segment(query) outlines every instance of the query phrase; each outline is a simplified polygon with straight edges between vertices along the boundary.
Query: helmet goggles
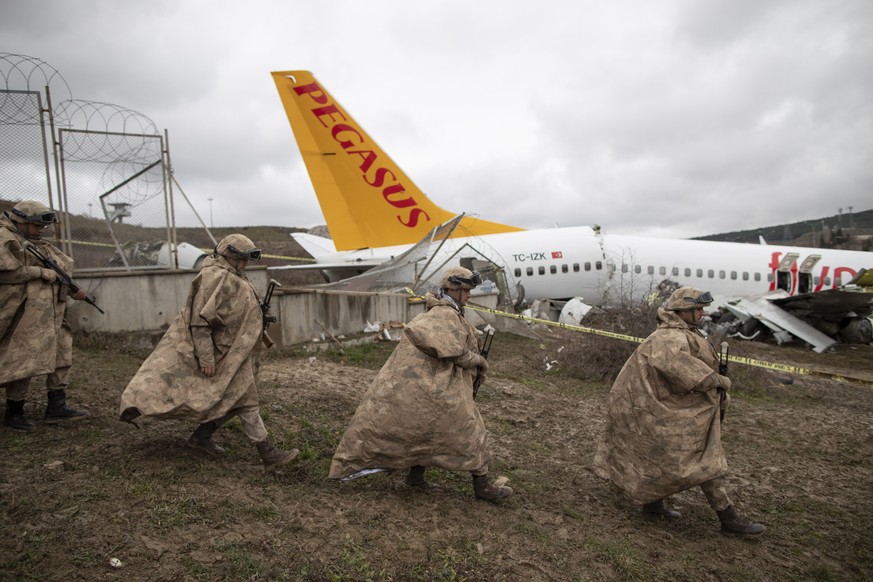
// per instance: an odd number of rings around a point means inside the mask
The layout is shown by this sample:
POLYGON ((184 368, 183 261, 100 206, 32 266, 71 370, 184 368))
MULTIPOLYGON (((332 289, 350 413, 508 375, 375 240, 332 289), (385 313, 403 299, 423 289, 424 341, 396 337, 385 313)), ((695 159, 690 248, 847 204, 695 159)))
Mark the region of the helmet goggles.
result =
POLYGON ((262 253, 261 249, 257 249, 257 248, 246 251, 242 251, 232 245, 228 245, 226 248, 226 252, 233 254, 237 258, 246 260, 257 261, 261 259, 262 253))
POLYGON ((30 223, 34 223, 46 225, 58 222, 57 214, 53 211, 39 213, 30 215, 16 208, 12 208, 12 213, 30 223))
POLYGON ((707 291, 695 297, 684 297, 683 302, 687 303, 689 309, 694 308, 700 307, 701 308, 709 305, 714 301, 711 292, 707 291))
POLYGON ((477 272, 473 272, 471 277, 462 277, 455 275, 449 276, 447 280, 452 283, 459 285, 465 285, 475 287, 481 284, 482 282, 480 274, 477 272))

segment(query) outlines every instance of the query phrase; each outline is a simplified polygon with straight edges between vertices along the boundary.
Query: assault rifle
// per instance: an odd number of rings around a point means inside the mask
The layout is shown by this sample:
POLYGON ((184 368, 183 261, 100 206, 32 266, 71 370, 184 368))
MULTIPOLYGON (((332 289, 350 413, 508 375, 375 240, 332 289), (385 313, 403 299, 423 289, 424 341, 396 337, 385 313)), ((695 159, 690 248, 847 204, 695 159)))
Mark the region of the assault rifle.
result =
MULTIPOLYGON (((723 341, 720 346, 719 357, 718 373, 723 376, 727 376, 729 356, 729 347, 727 342, 723 341)), ((726 399, 726 394, 724 391, 720 391, 720 422, 723 422, 725 412, 724 403, 726 399)))
POLYGON ((277 316, 269 314, 270 309, 270 305, 275 287, 282 287, 281 283, 271 278, 266 292, 264 300, 260 305, 263 317, 263 328, 262 341, 267 348, 273 347, 274 343, 267 330, 270 325, 277 322, 277 316))
MULTIPOLYGON (((483 358, 487 359, 489 354, 495 331, 493 329, 489 329, 486 333, 482 345, 479 350, 480 354, 483 358)), ((476 397, 482 382, 482 375, 478 374, 474 380, 473 385, 473 397, 476 397)))
MULTIPOLYGON (((24 241, 22 247, 38 259, 45 267, 54 271, 62 285, 66 286, 75 294, 82 290, 81 287, 74 282, 70 275, 65 272, 51 257, 47 256, 35 245, 28 241, 24 241)), ((97 309, 102 314, 106 314, 96 303, 95 299, 86 293, 83 300, 97 309)))

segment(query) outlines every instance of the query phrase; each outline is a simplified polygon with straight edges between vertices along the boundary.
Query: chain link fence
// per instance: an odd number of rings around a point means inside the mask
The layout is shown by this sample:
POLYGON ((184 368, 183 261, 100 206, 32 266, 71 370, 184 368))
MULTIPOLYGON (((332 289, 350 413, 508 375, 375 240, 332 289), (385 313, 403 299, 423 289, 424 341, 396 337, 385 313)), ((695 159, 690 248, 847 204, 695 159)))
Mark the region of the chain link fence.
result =
POLYGON ((22 55, 0 53, 0 74, 6 86, 0 84, 0 210, 6 210, 20 200, 37 200, 58 211, 63 218, 54 233, 56 243, 75 259, 77 271, 193 268, 203 252, 176 240, 176 213, 195 219, 214 243, 214 238, 173 177, 165 134, 161 135, 152 121, 143 114, 112 104, 72 99, 68 86, 59 73, 44 61, 22 55), (57 95, 63 98, 54 107, 51 102, 57 95))

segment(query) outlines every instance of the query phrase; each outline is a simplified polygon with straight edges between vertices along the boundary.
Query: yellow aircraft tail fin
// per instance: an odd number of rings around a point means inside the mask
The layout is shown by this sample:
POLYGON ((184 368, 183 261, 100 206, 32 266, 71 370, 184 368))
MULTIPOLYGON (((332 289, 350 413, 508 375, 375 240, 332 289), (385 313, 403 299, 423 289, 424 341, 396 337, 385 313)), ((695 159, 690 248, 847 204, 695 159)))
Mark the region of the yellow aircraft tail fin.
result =
MULTIPOLYGON (((338 251, 416 243, 436 225, 446 222, 458 214, 444 210, 431 201, 380 148, 308 71, 281 71, 272 74, 333 240, 338 251)), ((518 231, 524 229, 465 216, 455 231, 455 236, 470 236, 518 231)))

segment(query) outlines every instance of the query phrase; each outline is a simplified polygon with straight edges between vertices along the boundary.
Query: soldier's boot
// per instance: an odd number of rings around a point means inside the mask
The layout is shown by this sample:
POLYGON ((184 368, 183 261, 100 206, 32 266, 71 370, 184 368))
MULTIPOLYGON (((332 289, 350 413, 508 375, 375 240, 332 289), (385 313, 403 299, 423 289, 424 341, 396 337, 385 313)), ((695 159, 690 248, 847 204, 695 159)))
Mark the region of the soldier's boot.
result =
POLYGON ((32 430, 36 428, 34 424, 25 416, 24 411, 25 400, 11 400, 7 399, 4 420, 4 425, 13 429, 26 430, 32 430))
POLYGON ((221 456, 226 454, 226 450, 213 441, 212 437, 214 433, 220 426, 218 422, 212 421, 200 424, 188 439, 188 445, 202 450, 213 456, 221 456))
POLYGON ((434 485, 433 485, 425 480, 424 476, 426 468, 425 466, 417 465, 411 467, 408 471, 405 482, 410 487, 411 487, 423 490, 436 490, 440 488, 434 485))
POLYGON ((48 390, 48 400, 45 412, 45 423, 52 424, 62 421, 82 419, 88 415, 87 411, 75 409, 67 407, 65 391, 62 389, 48 390))
POLYGON ((293 449, 290 451, 284 451, 275 447, 268 438, 256 443, 256 447, 265 468, 269 470, 288 463, 295 459, 299 453, 299 449, 293 449))
POLYGON ((721 511, 717 511, 718 516, 721 523, 721 530, 724 534, 740 536, 754 536, 762 534, 766 529, 765 525, 753 523, 736 513, 732 505, 721 511))
POLYGON ((499 502, 509 497, 514 492, 509 486, 498 486, 491 483, 486 475, 473 475, 473 485, 475 496, 478 498, 494 502, 499 502))
POLYGON ((681 513, 667 507, 666 506, 663 498, 643 505, 642 510, 643 514, 650 517, 655 517, 669 519, 677 519, 681 517, 681 513))

